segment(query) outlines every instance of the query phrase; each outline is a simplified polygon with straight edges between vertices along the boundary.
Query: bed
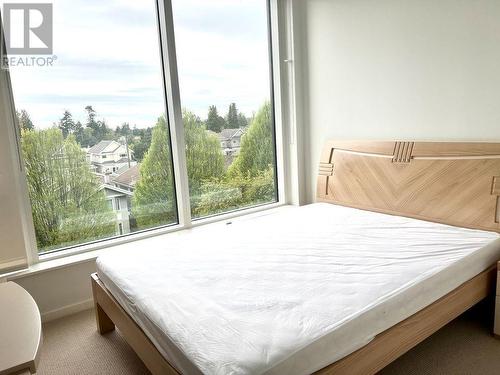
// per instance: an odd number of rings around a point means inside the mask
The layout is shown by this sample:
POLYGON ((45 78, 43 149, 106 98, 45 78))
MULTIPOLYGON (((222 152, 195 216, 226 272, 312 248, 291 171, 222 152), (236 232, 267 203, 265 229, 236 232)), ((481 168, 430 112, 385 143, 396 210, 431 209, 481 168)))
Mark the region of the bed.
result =
POLYGON ((173 238, 160 246, 107 253, 97 260, 98 273, 91 276, 99 331, 104 334, 116 325, 153 374, 306 374, 316 372, 323 374, 373 374, 492 292, 500 249, 498 237, 498 196, 500 192, 496 176, 500 171, 500 144, 482 143, 376 142, 333 142, 326 143, 319 167, 316 204, 269 213, 257 219, 240 221, 229 226, 173 238))

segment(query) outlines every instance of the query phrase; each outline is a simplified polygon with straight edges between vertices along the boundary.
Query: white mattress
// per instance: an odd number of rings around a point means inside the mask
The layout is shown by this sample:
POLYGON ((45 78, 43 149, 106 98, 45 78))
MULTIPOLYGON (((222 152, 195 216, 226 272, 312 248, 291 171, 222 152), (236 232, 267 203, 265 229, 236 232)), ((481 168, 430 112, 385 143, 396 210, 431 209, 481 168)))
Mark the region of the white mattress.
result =
POLYGON ((423 308, 482 271, 500 258, 500 244, 497 234, 454 227, 327 204, 314 204, 308 206, 287 209, 252 220, 244 220, 207 230, 196 230, 188 235, 168 236, 152 240, 148 246, 129 245, 128 249, 108 252, 97 259, 99 277, 124 308, 135 320, 166 358, 181 372, 187 374, 309 374, 343 357, 366 344, 376 335, 423 308))

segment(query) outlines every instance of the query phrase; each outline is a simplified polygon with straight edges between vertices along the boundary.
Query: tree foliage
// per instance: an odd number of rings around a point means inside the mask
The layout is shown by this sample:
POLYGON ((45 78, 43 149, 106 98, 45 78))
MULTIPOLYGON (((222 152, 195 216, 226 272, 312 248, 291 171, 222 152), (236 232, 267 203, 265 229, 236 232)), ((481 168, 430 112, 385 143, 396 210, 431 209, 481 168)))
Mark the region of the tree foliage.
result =
POLYGON ((132 129, 131 129, 129 124, 127 123, 123 123, 121 127, 119 126, 116 127, 115 134, 117 136, 123 136, 127 137, 131 135, 132 133, 132 129))
POLYGON ((221 132, 224 128, 225 126, 225 119, 218 114, 217 106, 213 105, 209 107, 208 117, 206 123, 206 125, 207 129, 217 133, 221 132))
POLYGON ((230 103, 228 113, 226 119, 226 128, 231 128, 235 129, 239 127, 239 121, 237 108, 235 103, 230 103))
POLYGON ((22 109, 19 113, 18 111, 17 114, 19 125, 22 130, 32 130, 34 129, 34 125, 29 115, 26 110, 22 109))
POLYGON ((186 157, 190 190, 195 194, 204 180, 217 179, 222 177, 224 173, 224 159, 220 147, 219 141, 217 137, 207 132, 203 126, 201 120, 190 111, 183 111, 183 120, 185 133, 186 151, 186 157))
POLYGON ((240 189, 242 197, 242 202, 239 204, 243 206, 248 205, 253 205, 271 201, 276 198, 275 179, 274 167, 270 166, 267 169, 259 171, 252 175, 248 174, 240 174, 227 178, 227 184, 230 186, 236 186, 240 189))
POLYGON ((64 139, 62 131, 56 127, 44 130, 22 131, 21 144, 26 167, 28 186, 38 247, 42 250, 47 250, 56 246, 62 246, 96 239, 114 234, 114 216, 106 202, 104 193, 100 188, 100 184, 95 175, 91 173, 84 153, 72 135, 64 139))
MULTIPOLYGON (((140 178, 136 186, 132 203, 132 212, 139 226, 151 226, 169 223, 175 220, 174 189, 172 166, 170 159, 170 140, 165 118, 161 117, 153 130, 151 144, 140 166, 140 178)), ((190 193, 193 198, 193 211, 196 211, 199 204, 205 204, 206 198, 202 197, 207 190, 204 184, 220 180, 224 175, 224 161, 217 138, 206 131, 200 119, 189 111, 183 111, 183 118, 186 146, 186 158, 190 193)))
POLYGON ((239 114, 238 112, 238 126, 241 128, 247 127, 248 125, 248 120, 244 114, 240 112, 239 114))
POLYGON ((87 113, 87 119, 83 133, 82 141, 81 145, 84 147, 91 147, 93 146, 102 140, 109 140, 114 138, 113 131, 109 128, 104 120, 97 120, 97 113, 90 104, 84 108, 87 113))
MULTIPOLYGON (((175 193, 168 125, 164 117, 160 117, 154 127, 139 129, 125 123, 113 130, 109 129, 104 120, 99 120, 93 106, 86 106, 87 117, 84 127, 79 121, 75 121, 69 111, 65 111, 56 128, 36 131, 27 112, 17 113, 22 130, 22 147, 25 158, 37 240, 40 248, 45 249, 66 244, 79 243, 114 234, 114 214, 107 204, 99 182, 91 170, 81 147, 90 147, 104 139, 118 139, 126 137, 139 165, 139 177, 131 202, 132 228, 135 222, 141 229, 176 222, 175 193)), ((210 106, 208 119, 205 123, 192 112, 184 110, 185 150, 192 213, 194 217, 210 215, 250 205, 273 201, 276 193, 275 178, 274 136, 270 103, 265 103, 251 119, 247 119, 243 113, 239 113, 235 103, 231 103, 225 120, 219 115, 215 106, 210 106), (221 132, 227 122, 228 127, 248 127, 242 141, 240 151, 227 170, 226 162, 231 161, 223 155, 218 137, 208 130, 221 132)))
POLYGON ((200 217, 214 214, 237 208, 243 204, 243 196, 239 185, 235 184, 228 184, 219 179, 211 179, 209 180, 205 180, 200 186, 195 195, 191 195, 191 199, 192 215, 195 217, 200 217))
POLYGON ((134 159, 141 163, 145 155, 151 144, 152 138, 152 128, 149 127, 145 129, 137 129, 132 132, 133 136, 131 140, 130 146, 134 153, 134 159))
POLYGON ((152 132, 151 144, 144 157, 143 161, 140 165, 140 177, 137 183, 132 202, 132 213, 139 227, 147 227, 171 223, 176 220, 173 175, 171 159, 169 134, 165 118, 160 116, 152 132))
POLYGON ((76 142, 81 145, 83 145, 84 137, 84 129, 80 121, 77 121, 74 126, 74 131, 73 133, 75 137, 76 142))
POLYGON ((72 117, 71 113, 67 110, 65 110, 63 116, 59 121, 58 127, 61 131, 63 135, 65 139, 68 135, 73 133, 76 129, 76 125, 72 117))
POLYGON ((240 153, 231 165, 228 171, 228 175, 233 177, 237 175, 243 175, 257 176, 260 172, 265 171, 270 167, 274 167, 274 139, 271 106, 267 101, 259 110, 242 139, 240 153))
MULTIPOLYGON (((196 217, 214 214, 246 206, 272 201, 276 199, 275 178, 274 163, 275 165, 272 115, 270 103, 265 103, 257 113, 243 138, 240 152, 227 171, 216 174, 214 172, 206 173, 196 181, 194 177, 199 175, 195 172, 189 179, 190 187, 192 214, 196 217)), ((201 150, 188 156, 188 168, 196 168, 190 162, 195 165, 201 162, 195 155, 209 155, 203 142, 194 142, 191 127, 186 127, 186 136, 190 143, 196 143, 201 150)), ((191 122, 186 121, 190 116, 185 116, 185 126, 191 122)), ((200 168, 208 168, 200 164, 200 168)))

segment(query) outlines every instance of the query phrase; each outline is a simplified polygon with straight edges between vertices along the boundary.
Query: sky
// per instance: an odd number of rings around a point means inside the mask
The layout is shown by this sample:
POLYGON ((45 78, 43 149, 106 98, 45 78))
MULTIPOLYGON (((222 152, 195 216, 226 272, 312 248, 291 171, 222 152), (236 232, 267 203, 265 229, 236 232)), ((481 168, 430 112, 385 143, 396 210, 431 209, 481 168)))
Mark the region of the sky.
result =
MULTIPOLYGON (((58 121, 65 110, 69 110, 75 119, 85 123, 85 107, 90 104, 111 128, 126 123, 140 127, 153 126, 160 115, 164 113, 164 99, 155 5, 153 0, 53 0, 54 20, 54 54, 58 57, 52 67, 10 67, 16 110, 26 109, 36 127, 45 128, 58 121)), ((205 119, 209 105, 216 105, 221 115, 225 114, 230 103, 235 102, 240 110, 250 117, 270 96, 270 85, 266 6, 266 0, 172 0, 181 98, 181 105, 205 119)))

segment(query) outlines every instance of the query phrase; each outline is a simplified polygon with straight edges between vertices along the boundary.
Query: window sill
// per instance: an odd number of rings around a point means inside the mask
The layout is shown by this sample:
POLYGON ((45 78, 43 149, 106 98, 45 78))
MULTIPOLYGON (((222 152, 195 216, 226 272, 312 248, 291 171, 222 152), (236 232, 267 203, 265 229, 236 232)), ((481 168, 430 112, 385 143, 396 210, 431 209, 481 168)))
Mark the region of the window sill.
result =
POLYGON ((58 269, 75 265, 82 263, 95 261, 98 256, 109 249, 117 249, 132 244, 138 245, 154 238, 156 239, 177 234, 188 234, 188 231, 206 230, 217 225, 225 225, 229 222, 248 220, 289 209, 290 205, 286 205, 282 203, 275 203, 266 205, 254 207, 244 210, 244 214, 240 211, 231 212, 226 214, 200 219, 193 222, 190 228, 182 227, 178 225, 142 233, 126 238, 122 238, 114 239, 95 244, 82 246, 75 248, 44 255, 40 255, 40 261, 23 270, 16 271, 5 275, 1 275, 0 279, 4 279, 10 281, 58 269))

